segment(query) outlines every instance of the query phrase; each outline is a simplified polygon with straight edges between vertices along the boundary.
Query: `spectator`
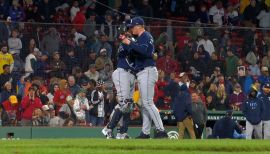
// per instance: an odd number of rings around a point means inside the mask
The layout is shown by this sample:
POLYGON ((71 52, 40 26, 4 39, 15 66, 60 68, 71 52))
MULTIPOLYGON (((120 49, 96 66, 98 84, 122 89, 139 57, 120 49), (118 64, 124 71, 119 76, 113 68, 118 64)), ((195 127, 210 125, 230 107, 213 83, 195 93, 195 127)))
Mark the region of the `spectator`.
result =
POLYGON ((209 22, 209 15, 207 11, 207 9, 205 5, 202 5, 200 8, 200 10, 198 14, 198 17, 201 23, 206 24, 210 23, 209 22))
POLYGON ((49 108, 49 110, 45 112, 49 112, 46 114, 48 114, 47 119, 49 116, 48 126, 52 127, 56 127, 63 126, 63 122, 59 116, 56 116, 55 111, 53 108, 49 108))
POLYGON ((95 54, 100 55, 101 48, 102 49, 106 49, 107 53, 109 58, 111 58, 112 52, 112 47, 108 42, 107 36, 105 34, 101 34, 99 37, 99 39, 93 46, 93 50, 97 53, 95 54))
POLYGON ((97 86, 95 90, 93 92, 92 90, 91 98, 90 113, 90 117, 91 125, 94 126, 103 126, 104 124, 105 110, 104 105, 105 107, 106 95, 106 94, 104 90, 104 82, 100 80, 97 82, 97 86))
POLYGON ((264 139, 269 139, 270 137, 270 111, 269 113, 270 105, 270 99, 269 101, 270 93, 270 85, 269 83, 265 83, 267 84, 264 84, 262 88, 262 93, 257 97, 262 101, 263 111, 261 115, 262 117, 263 127, 264 127, 263 129, 264 139))
POLYGON ((17 54, 20 54, 20 50, 22 49, 22 43, 20 38, 18 38, 18 32, 15 28, 13 31, 12 29, 12 37, 9 38, 8 41, 9 50, 12 51, 13 51, 17 54))
POLYGON ((53 59, 50 64, 51 72, 50 71, 51 75, 51 76, 56 77, 64 77, 64 71, 66 70, 66 66, 64 62, 60 59, 60 53, 58 52, 54 52, 53 55, 53 59))
POLYGON ((165 75, 168 76, 173 72, 179 72, 179 63, 171 57, 173 56, 172 53, 173 52, 167 51, 166 55, 162 57, 158 58, 157 62, 156 62, 157 64, 157 68, 163 71, 164 71, 165 75))
POLYGON ((208 110, 216 110, 216 107, 218 103, 218 98, 216 92, 217 92, 217 88, 216 84, 212 83, 209 88, 206 94, 206 106, 208 110))
POLYGON ((75 49, 76 53, 76 57, 78 57, 79 61, 80 59, 79 63, 78 63, 81 68, 83 67, 83 63, 87 60, 87 56, 89 55, 89 48, 86 46, 85 41, 85 40, 80 38, 78 41, 78 46, 76 46, 76 51, 75 49))
POLYGON ((57 31, 56 28, 49 28, 49 31, 46 33, 41 42, 41 46, 40 47, 41 51, 47 51, 49 54, 49 56, 52 56, 54 52, 59 51, 60 44, 61 40, 60 36, 57 31))
POLYGON ((201 46, 202 45, 203 45, 205 52, 206 50, 209 54, 210 56, 214 51, 215 53, 215 49, 213 43, 208 37, 209 37, 208 34, 205 34, 203 38, 200 36, 198 38, 199 43, 198 41, 197 52, 201 46))
POLYGON ((96 52, 92 51, 90 51, 89 55, 85 61, 83 61, 83 69, 84 71, 88 70, 90 65, 94 64, 95 66, 95 62, 97 57, 96 56, 96 52))
POLYGON ((11 95, 8 100, 4 101, 2 104, 4 111, 5 115, 6 113, 8 118, 4 119, 6 120, 2 119, 2 122, 4 126, 6 126, 4 125, 11 126, 16 126, 17 122, 17 121, 19 118, 19 107, 17 97, 15 95, 11 95))
POLYGON ((40 49, 34 48, 34 50, 30 52, 28 56, 26 57, 25 62, 25 70, 26 76, 33 75, 37 69, 37 57, 41 54, 39 50, 40 49))
POLYGON ((174 102, 173 103, 173 112, 176 118, 177 123, 179 131, 179 139, 183 139, 185 130, 187 128, 189 134, 191 139, 195 139, 196 137, 194 132, 192 114, 192 106, 191 97, 188 91, 188 89, 185 83, 184 83, 180 86, 180 90, 179 93, 176 97, 174 102))
POLYGON ((237 83, 234 87, 233 95, 232 93, 230 96, 229 101, 231 109, 238 111, 239 111, 242 104, 246 98, 243 92, 242 92, 240 84, 237 83))
POLYGON ((225 86, 222 84, 221 83, 218 87, 216 94, 217 93, 218 104, 217 102, 216 109, 219 110, 226 110, 228 107, 227 108, 228 104, 228 97, 225 90, 225 86))
POLYGON ((269 70, 268 67, 262 67, 261 70, 262 74, 260 75, 258 81, 259 79, 259 82, 263 85, 270 82, 269 70))
POLYGON ((154 101, 155 105, 156 103, 157 108, 161 109, 162 108, 169 108, 168 103, 168 101, 170 100, 166 99, 164 88, 165 90, 165 88, 168 84, 167 80, 166 82, 165 79, 165 75, 164 71, 160 70, 158 70, 159 74, 158 75, 158 80, 155 85, 154 98, 153 97, 154 101))
POLYGON ((256 24, 257 20, 256 18, 259 12, 259 8, 257 4, 256 5, 256 0, 251 0, 249 5, 245 8, 243 14, 244 18, 244 22, 245 26, 257 25, 256 24))
POLYGON ((192 62, 191 60, 190 68, 192 76, 195 81, 201 80, 202 79, 202 75, 206 73, 206 63, 201 59, 199 59, 199 56, 197 51, 195 54, 194 52, 194 56, 192 62))
POLYGON ((59 85, 60 84, 56 83, 52 85, 51 85, 49 89, 49 94, 48 92, 47 96, 49 100, 49 103, 47 104, 52 105, 55 103, 53 101, 55 94, 59 89, 59 85))
POLYGON ((102 34, 108 36, 108 40, 109 42, 113 42, 115 39, 116 37, 117 39, 117 27, 114 25, 117 25, 113 18, 113 11, 112 13, 109 9, 107 12, 106 10, 105 18, 105 22, 101 25, 101 29, 100 30, 102 34))
POLYGON ((71 95, 70 90, 69 92, 68 84, 66 80, 61 80, 59 84, 59 90, 55 92, 53 100, 54 104, 55 102, 55 107, 56 115, 58 115, 59 111, 63 104, 65 104, 66 100, 66 97, 70 95, 71 95))
POLYGON ((73 48, 71 48, 67 50, 67 55, 64 57, 63 62, 65 63, 67 70, 66 69, 67 73, 67 74, 71 74, 72 72, 73 67, 79 66, 79 60, 80 59, 80 61, 84 61, 82 60, 84 59, 77 58, 75 55, 75 52, 73 48))
POLYGON ((72 74, 75 78, 77 82, 78 85, 82 85, 80 84, 84 81, 89 81, 89 78, 83 73, 81 68, 79 67, 74 67, 72 73, 72 74))
POLYGON ((246 138, 248 139, 252 139, 252 136, 254 130, 254 135, 255 139, 262 139, 262 118, 263 106, 263 102, 258 98, 257 97, 258 91, 256 87, 254 86, 252 86, 249 93, 248 98, 242 105, 242 111, 247 120, 246 121, 246 138))
POLYGON ((86 124, 86 117, 88 117, 87 113, 88 114, 89 114, 88 110, 90 110, 88 99, 86 97, 86 90, 81 88, 79 93, 76 96, 73 107, 75 113, 79 123, 84 123, 85 126, 86 124))
POLYGON ((10 16, 12 21, 18 22, 19 21, 23 21, 24 19, 24 11, 17 0, 13 0, 12 3, 12 5, 9 10, 9 16, 10 16))
POLYGON ((78 32, 77 31, 75 28, 72 28, 71 30, 71 34, 75 37, 73 38, 77 46, 78 44, 79 46, 79 40, 83 40, 84 41, 88 38, 82 34, 78 32))
POLYGON ((80 86, 77 84, 74 76, 69 76, 68 79, 68 86, 71 93, 72 98, 73 97, 77 97, 75 96, 79 93, 80 89, 80 86))
POLYGON ((89 70, 88 71, 84 73, 90 80, 92 79, 96 81, 99 79, 99 73, 97 70, 96 72, 96 68, 94 64, 92 64, 89 66, 89 70))
POLYGON ((262 66, 270 68, 270 49, 267 53, 267 55, 263 57, 262 62, 262 66))
POLYGON ((113 72, 112 67, 111 65, 107 63, 106 65, 105 63, 104 69, 100 71, 99 76, 99 80, 102 80, 104 83, 105 88, 108 95, 113 93, 113 87, 112 74, 113 72))
POLYGON ((258 16, 257 17, 258 21, 259 19, 259 27, 264 28, 269 28, 270 26, 270 15, 269 8, 265 5, 263 5, 263 7, 260 12, 258 16))
POLYGON ((1 0, 0 3, 0 19, 4 20, 5 19, 8 17, 9 13, 9 5, 5 0, 1 0))
POLYGON ((226 75, 229 76, 233 76, 237 74, 237 65, 239 60, 237 56, 235 55, 234 54, 232 50, 230 49, 228 49, 227 52, 227 56, 225 62, 226 60, 226 75))
POLYGON ((100 57, 99 55, 95 62, 96 70, 99 71, 103 69, 104 69, 105 64, 110 64, 111 68, 113 66, 112 62, 108 55, 107 50, 104 48, 100 50, 100 57))
POLYGON ((12 83, 9 81, 5 83, 3 89, 2 93, 1 91, 0 103, 1 105, 4 101, 8 100, 11 95, 15 95, 14 89, 12 89, 12 83))
POLYGON ((191 94, 192 102, 192 117, 194 124, 194 128, 195 134, 197 139, 201 139, 203 131, 205 127, 207 119, 207 110, 204 105, 200 99, 200 98, 196 92, 194 92, 191 94))
POLYGON ((80 10, 78 1, 74 1, 72 6, 70 10, 70 17, 71 21, 73 21, 76 15, 80 10))
POLYGON ((53 22, 58 23, 69 23, 69 18, 65 10, 61 9, 58 9, 55 16, 54 15, 53 22))
MULTIPOLYGON (((40 4, 39 8, 38 9, 40 13, 41 17, 41 21, 46 23, 51 22, 54 17, 55 9, 54 11, 54 6, 53 6, 51 1, 49 0, 43 0, 40 4)), ((44 50, 47 51, 49 50, 44 50)))
POLYGON ((10 68, 10 72, 12 72, 14 61, 14 60, 11 54, 9 53, 8 52, 8 46, 5 44, 3 44, 1 49, 0 56, 0 73, 1 75, 4 71, 3 65, 4 67, 4 65, 8 65, 12 68, 10 68))
POLYGON ((241 133, 242 131, 242 130, 239 126, 232 118, 232 111, 227 111, 225 117, 221 119, 216 122, 213 129, 213 133, 211 137, 210 138, 227 139, 234 139, 235 137, 234 138, 235 130, 237 133, 241 133))
POLYGON ((178 53, 177 53, 176 57, 177 55, 177 60, 183 63, 181 63, 181 64, 183 71, 187 71, 190 69, 188 68, 187 68, 193 58, 194 53, 197 51, 197 46, 193 44, 196 44, 191 40, 189 40, 187 44, 184 47, 183 51, 178 53))
POLYGON ((96 27, 97 26, 96 23, 96 16, 95 12, 90 12, 89 17, 86 21, 83 27, 83 32, 87 37, 88 38, 93 37, 95 35, 96 27))
POLYGON ((78 13, 77 11, 77 13, 72 21, 73 24, 75 24, 75 27, 78 32, 83 32, 83 25, 85 24, 86 20, 85 14, 86 12, 86 8, 82 7, 78 13))
POLYGON ((214 24, 216 24, 220 26, 223 25, 224 21, 224 15, 225 15, 222 2, 221 1, 217 1, 215 5, 210 8, 209 13, 210 22, 214 24))
POLYGON ((41 21, 41 17, 40 13, 38 9, 38 6, 34 5, 30 6, 29 6, 25 8, 25 20, 29 22, 39 22, 41 21))
POLYGON ((237 9, 235 8, 231 5, 229 6, 228 6, 227 10, 228 10, 227 14, 228 18, 228 25, 236 26, 239 25, 239 15, 237 9))
MULTIPOLYGON (((46 120, 42 111, 40 108, 34 108, 34 110, 32 116, 32 126, 45 126, 47 125, 46 120)), ((45 109, 47 108, 44 108, 44 106, 41 107, 45 109)))
MULTIPOLYGON (((207 69, 208 71, 208 75, 212 75, 212 74, 215 70, 221 72, 219 73, 224 73, 224 69, 223 65, 225 65, 219 60, 216 52, 213 52, 211 56, 211 58, 208 64, 208 69, 207 69)), ((216 75, 218 75, 217 73, 216 75)))
POLYGON ((142 0, 142 4, 138 11, 138 15, 146 17, 153 17, 153 9, 151 5, 149 5, 149 1, 147 0, 142 0))
POLYGON ((77 120, 76 114, 75 114, 73 106, 74 106, 74 100, 71 96, 67 96, 66 101, 65 105, 64 103, 63 105, 60 109, 59 112, 59 116, 63 121, 63 123, 66 119, 71 118, 76 124, 76 118, 77 120))
POLYGON ((203 46, 202 45, 198 47, 198 51, 197 51, 199 56, 199 60, 200 59, 206 63, 207 66, 210 60, 210 56, 209 53, 205 50, 203 46))
POLYGON ((1 31, 0 36, 0 41, 3 42, 7 42, 10 34, 10 30, 11 20, 9 16, 6 21, 0 22, 0 33, 1 31))
POLYGON ((48 61, 48 53, 43 52, 41 56, 37 61, 36 65, 36 69, 35 76, 39 76, 44 78, 48 78, 49 76, 50 70, 51 72, 50 67, 50 65, 48 61))
POLYGON ((10 65, 6 65, 6 63, 3 67, 4 72, 1 74, 0 75, 0 93, 2 89, 3 88, 5 83, 9 81, 11 81, 14 87, 15 84, 16 86, 16 82, 17 81, 13 80, 13 77, 11 73, 10 72, 10 65))
POLYGON ((41 109, 42 105, 41 100, 35 95, 35 91, 33 87, 30 87, 28 90, 28 95, 24 96, 21 103, 21 107, 23 110, 22 114, 22 118, 21 122, 22 126, 31 126, 32 124, 32 116, 36 108, 41 109))

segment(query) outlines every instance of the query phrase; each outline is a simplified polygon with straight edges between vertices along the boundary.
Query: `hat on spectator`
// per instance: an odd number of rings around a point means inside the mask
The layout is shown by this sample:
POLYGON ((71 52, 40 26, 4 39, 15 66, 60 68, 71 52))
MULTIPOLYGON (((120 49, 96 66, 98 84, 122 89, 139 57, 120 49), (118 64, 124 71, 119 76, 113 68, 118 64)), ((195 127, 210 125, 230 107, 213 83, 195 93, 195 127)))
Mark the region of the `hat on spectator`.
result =
POLYGON ((72 100, 73 100, 72 95, 71 97, 70 95, 66 97, 66 101, 68 102, 72 100))
POLYGON ((270 89, 270 84, 269 83, 265 83, 267 84, 264 84, 263 88, 270 89))
POLYGON ((184 72, 180 73, 179 76, 180 78, 186 75, 186 73, 184 72))
POLYGON ((19 104, 18 103, 18 101, 16 96, 15 95, 11 95, 9 98, 10 103, 13 105, 19 104))
POLYGON ((82 80, 81 83, 82 86, 87 86, 88 85, 88 81, 84 80, 82 80))
POLYGON ((88 91, 86 89, 82 88, 81 87, 79 93, 86 93, 88 91))
POLYGON ((265 66, 261 68, 261 71, 264 72, 268 72, 268 67, 265 67, 265 66))
POLYGON ((50 110, 49 106, 47 105, 43 105, 42 108, 43 111, 47 111, 50 110))
POLYGON ((104 48, 103 47, 100 51, 100 53, 105 52, 106 52, 108 51, 104 48))
POLYGON ((128 27, 133 27, 139 25, 144 25, 145 24, 144 20, 140 17, 134 17, 133 19, 132 17, 130 24, 128 24, 128 27))
POLYGON ((97 87, 101 87, 104 83, 104 81, 100 80, 98 80, 97 83, 97 87))

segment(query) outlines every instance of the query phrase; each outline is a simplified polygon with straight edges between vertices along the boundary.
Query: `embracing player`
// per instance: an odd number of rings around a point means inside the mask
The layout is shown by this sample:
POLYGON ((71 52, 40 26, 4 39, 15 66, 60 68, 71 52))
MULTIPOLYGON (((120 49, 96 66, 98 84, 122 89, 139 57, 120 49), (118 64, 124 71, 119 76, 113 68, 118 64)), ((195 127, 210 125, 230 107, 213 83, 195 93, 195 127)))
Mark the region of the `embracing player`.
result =
POLYGON ((135 57, 135 67, 139 90, 141 95, 142 107, 141 109, 142 111, 143 122, 142 131, 137 138, 150 138, 150 131, 152 122, 153 120, 156 130, 155 138, 167 138, 168 136, 165 130, 159 113, 153 101, 154 92, 154 88, 155 84, 158 79, 158 73, 157 69, 155 65, 154 54, 154 42, 153 38, 150 33, 145 30, 144 24, 144 20, 139 17, 135 17, 131 19, 129 26, 133 36, 137 36, 136 41, 131 40, 125 37, 122 41, 123 44, 127 45, 127 47, 131 49, 130 51, 135 57))
MULTIPOLYGON (((113 112, 112 112, 110 120, 106 127, 102 130, 102 133, 108 138, 113 138, 113 130, 121 119, 119 132, 117 134, 116 138, 118 139, 122 139, 129 138, 127 132, 128 128, 128 124, 130 120, 130 109, 129 109, 133 102, 132 98, 134 90, 135 84, 135 77, 134 64, 134 60, 130 54, 130 48, 126 45, 122 43, 121 43, 118 49, 118 56, 117 69, 113 72, 112 77, 114 84, 115 87, 117 91, 118 104, 115 107, 113 112)), ((125 36, 129 39, 133 39, 127 35, 130 35, 124 27, 122 27, 123 28, 122 30, 124 34, 120 35, 120 36, 122 40, 125 36)), ((125 26, 127 25, 122 25, 125 26)))

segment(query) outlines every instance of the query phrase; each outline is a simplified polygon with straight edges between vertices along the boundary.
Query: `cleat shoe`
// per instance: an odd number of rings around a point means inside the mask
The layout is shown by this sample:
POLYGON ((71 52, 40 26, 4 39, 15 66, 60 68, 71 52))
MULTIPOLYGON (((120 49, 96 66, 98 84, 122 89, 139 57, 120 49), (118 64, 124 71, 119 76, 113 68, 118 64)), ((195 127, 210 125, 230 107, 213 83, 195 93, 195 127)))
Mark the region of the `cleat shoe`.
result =
POLYGON ((123 133, 122 136, 121 140, 122 139, 130 139, 129 135, 127 133, 123 133))
POLYGON ((160 139, 164 138, 168 138, 167 132, 165 131, 158 131, 154 136, 154 138, 160 139))
POLYGON ((117 133, 116 137, 114 138, 118 139, 122 139, 122 134, 121 133, 117 133))
POLYGON ((144 134, 142 131, 139 136, 136 137, 136 139, 150 139, 150 135, 144 134))

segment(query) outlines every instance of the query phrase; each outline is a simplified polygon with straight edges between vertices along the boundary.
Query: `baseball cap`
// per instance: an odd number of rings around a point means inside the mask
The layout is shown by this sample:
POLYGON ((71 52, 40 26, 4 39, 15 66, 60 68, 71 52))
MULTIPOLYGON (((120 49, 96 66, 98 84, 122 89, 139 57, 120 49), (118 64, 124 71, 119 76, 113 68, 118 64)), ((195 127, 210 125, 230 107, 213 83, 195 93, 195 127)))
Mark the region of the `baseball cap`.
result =
POLYGON ((180 78, 184 76, 185 75, 187 74, 184 72, 180 73, 179 76, 180 78))
POLYGON ((70 95, 66 97, 66 101, 68 102, 72 100, 73 100, 72 95, 71 97, 70 95))
POLYGON ((50 110, 49 106, 47 105, 43 105, 42 108, 43 111, 47 111, 50 110))
POLYGON ((100 51, 100 53, 108 51, 104 48, 103 47, 100 51))
POLYGON ((268 67, 263 67, 262 66, 261 71, 268 71, 268 67))
POLYGON ((269 83, 265 83, 267 84, 264 84, 263 88, 265 88, 270 89, 270 84, 269 83))
POLYGON ((129 27, 133 27, 139 25, 144 25, 145 24, 143 19, 140 17, 135 17, 130 20, 130 24, 126 25, 129 27))
POLYGON ((11 95, 9 98, 10 103, 13 105, 14 105, 18 103, 17 97, 15 95, 11 95))
POLYGON ((99 87, 103 85, 104 83, 104 81, 100 80, 98 80, 97 83, 97 87, 99 87))

